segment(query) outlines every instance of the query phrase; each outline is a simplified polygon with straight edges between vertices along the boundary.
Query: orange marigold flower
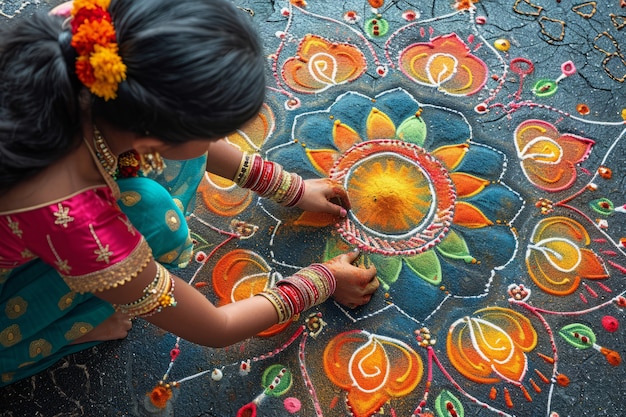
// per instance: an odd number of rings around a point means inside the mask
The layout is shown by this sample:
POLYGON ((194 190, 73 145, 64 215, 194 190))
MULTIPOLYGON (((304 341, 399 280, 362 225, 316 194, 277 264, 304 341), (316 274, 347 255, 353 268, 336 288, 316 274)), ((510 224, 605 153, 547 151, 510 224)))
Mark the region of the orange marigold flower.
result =
POLYGON ((93 51, 94 45, 105 45, 115 41, 115 31, 112 25, 109 21, 103 20, 101 21, 85 21, 74 34, 72 38, 72 45, 76 50, 79 55, 88 55, 93 51))
POLYGON ((93 69, 91 65, 87 56, 81 56, 76 60, 75 67, 76 74, 83 85, 89 87, 94 84, 95 80, 93 69))
POLYGON ((79 56, 75 64, 76 73, 80 81, 94 94, 107 100, 115 98, 119 83, 126 79, 126 67, 119 55, 115 31, 111 17, 108 11, 110 0, 74 0, 72 12, 72 46, 79 56))

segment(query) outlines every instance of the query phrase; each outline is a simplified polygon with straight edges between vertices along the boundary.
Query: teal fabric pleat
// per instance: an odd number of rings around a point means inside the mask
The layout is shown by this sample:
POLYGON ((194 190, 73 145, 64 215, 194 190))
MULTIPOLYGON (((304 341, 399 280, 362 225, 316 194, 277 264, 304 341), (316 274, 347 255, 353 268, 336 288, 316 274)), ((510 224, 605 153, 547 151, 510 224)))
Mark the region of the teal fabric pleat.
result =
MULTIPOLYGON (((0 283, 0 386, 4 386, 42 371, 67 355, 90 347, 99 343, 68 344, 73 340, 100 324, 114 312, 112 305, 90 294, 79 294, 71 291, 55 269, 39 260, 35 260, 11 271, 5 281, 0 283)), ((206 155, 189 161, 166 161, 166 168, 163 173, 152 178, 140 177, 118 179, 121 195, 119 206, 133 224, 146 239, 156 259, 170 270, 186 266, 193 256, 193 244, 185 217, 193 210, 197 188, 205 173, 206 155)))
POLYGON ((79 294, 71 291, 56 270, 39 260, 35 260, 12 271, 6 281, 0 288, 0 333, 0 387, 35 374, 50 366, 66 355, 94 346, 97 342, 69 345, 70 342, 107 319, 114 311, 110 304, 90 294, 79 294))

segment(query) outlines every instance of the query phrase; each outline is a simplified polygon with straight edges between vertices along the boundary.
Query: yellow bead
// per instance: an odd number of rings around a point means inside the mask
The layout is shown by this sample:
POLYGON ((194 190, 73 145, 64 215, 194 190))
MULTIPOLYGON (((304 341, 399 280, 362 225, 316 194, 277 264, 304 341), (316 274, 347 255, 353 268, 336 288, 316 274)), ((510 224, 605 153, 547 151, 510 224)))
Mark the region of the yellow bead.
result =
POLYGON ((497 39, 494 43, 495 48, 501 51, 505 51, 504 52, 508 51, 510 47, 510 43, 508 40, 504 39, 497 39))

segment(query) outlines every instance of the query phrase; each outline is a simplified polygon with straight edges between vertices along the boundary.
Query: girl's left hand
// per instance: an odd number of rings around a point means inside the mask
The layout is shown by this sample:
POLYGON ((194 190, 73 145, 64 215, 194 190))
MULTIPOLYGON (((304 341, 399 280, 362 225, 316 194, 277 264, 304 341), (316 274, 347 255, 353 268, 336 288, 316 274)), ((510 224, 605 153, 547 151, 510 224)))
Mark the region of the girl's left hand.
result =
POLYGON ((304 211, 319 212, 324 212, 344 217, 347 215, 347 211, 351 207, 346 190, 338 183, 329 179, 319 178, 321 179, 311 179, 305 180, 305 191, 303 196, 296 206, 304 211))

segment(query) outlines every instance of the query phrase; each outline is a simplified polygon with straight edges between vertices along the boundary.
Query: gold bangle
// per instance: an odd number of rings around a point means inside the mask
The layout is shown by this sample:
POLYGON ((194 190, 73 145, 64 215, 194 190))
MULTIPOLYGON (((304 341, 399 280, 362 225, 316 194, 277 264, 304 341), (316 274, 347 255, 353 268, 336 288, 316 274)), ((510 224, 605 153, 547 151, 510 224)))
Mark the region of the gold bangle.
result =
POLYGON ((118 305, 114 305, 115 310, 126 314, 132 317, 146 317, 160 312, 163 308, 176 306, 177 303, 174 297, 174 280, 170 275, 168 270, 158 263, 156 263, 157 267, 157 272, 153 281, 144 288, 142 297, 135 301, 130 303, 118 305))

